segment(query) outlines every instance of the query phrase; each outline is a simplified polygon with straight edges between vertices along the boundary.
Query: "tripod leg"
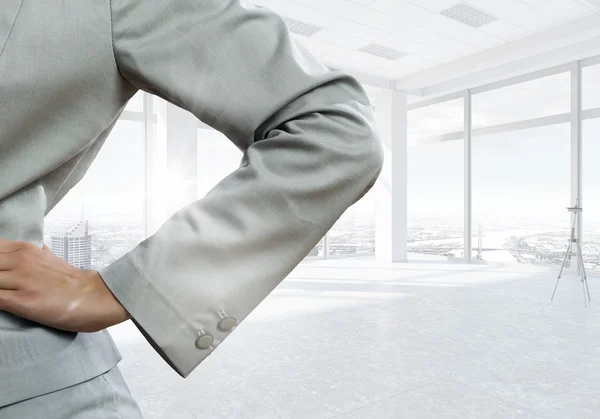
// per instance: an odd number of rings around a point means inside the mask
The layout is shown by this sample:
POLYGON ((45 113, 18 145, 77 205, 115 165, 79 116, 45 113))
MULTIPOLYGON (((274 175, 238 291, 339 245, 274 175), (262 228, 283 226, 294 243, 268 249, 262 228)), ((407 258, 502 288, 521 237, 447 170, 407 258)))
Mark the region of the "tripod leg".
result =
POLYGON ((591 297, 588 284, 587 277, 584 264, 583 259, 582 251, 580 242, 578 242, 578 247, 580 264, 582 272, 582 280, 584 284, 584 295, 587 290, 587 296, 590 302, 591 302, 591 297))
POLYGON ((584 279, 582 279, 581 282, 582 282, 583 290, 584 302, 584 306, 587 307, 586 289, 586 287, 584 279))
POLYGON ((560 280, 566 263, 568 255, 571 253, 571 242, 569 242, 565 256, 558 277, 551 299, 551 301, 552 301, 554 297, 560 280))

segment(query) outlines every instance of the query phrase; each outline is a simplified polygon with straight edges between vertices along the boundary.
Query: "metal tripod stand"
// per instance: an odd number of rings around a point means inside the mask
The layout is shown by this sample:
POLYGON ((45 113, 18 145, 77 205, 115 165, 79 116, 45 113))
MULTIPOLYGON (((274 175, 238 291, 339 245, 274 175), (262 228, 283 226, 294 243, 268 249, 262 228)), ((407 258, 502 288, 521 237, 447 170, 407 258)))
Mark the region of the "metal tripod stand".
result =
POLYGON ((579 258, 579 265, 581 269, 582 277, 581 281, 582 281, 584 296, 584 303, 587 308, 588 298, 591 303, 591 298, 589 290, 588 283, 583 260, 581 244, 580 242, 576 237, 575 229, 578 224, 578 219, 583 209, 577 205, 566 209, 573 214, 573 220, 571 228, 571 234, 564 259, 561 267, 551 300, 553 300, 560 280, 567 261, 572 255, 573 245, 575 245, 578 258, 579 258))

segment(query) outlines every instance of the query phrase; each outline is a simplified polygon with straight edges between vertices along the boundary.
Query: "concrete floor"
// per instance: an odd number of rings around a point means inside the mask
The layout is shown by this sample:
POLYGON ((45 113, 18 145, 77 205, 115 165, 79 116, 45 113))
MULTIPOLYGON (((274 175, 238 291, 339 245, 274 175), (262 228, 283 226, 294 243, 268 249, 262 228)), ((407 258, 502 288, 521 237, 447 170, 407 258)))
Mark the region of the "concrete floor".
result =
POLYGON ((185 380, 172 371, 151 348, 130 322, 110 329, 125 359, 119 365, 146 418, 200 419, 362 419, 515 418, 600 419, 600 280, 590 278, 592 305, 585 309, 581 284, 574 276, 562 278, 554 303, 549 301, 556 279, 556 272, 524 267, 448 264, 422 262, 394 265, 365 260, 339 260, 306 263, 297 269, 227 340, 185 380))

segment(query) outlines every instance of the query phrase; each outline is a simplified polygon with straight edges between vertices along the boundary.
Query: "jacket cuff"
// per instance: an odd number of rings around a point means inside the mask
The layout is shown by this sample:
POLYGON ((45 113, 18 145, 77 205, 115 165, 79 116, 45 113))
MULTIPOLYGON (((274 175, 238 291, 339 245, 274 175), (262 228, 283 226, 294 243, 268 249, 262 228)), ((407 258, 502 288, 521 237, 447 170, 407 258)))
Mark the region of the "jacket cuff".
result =
POLYGON ((196 345, 199 333, 191 325, 187 323, 166 298, 164 293, 159 292, 149 278, 140 271, 128 257, 124 255, 98 272, 111 292, 132 317, 132 321, 151 345, 168 364, 181 376, 185 378, 212 352, 213 346, 200 350, 196 345))

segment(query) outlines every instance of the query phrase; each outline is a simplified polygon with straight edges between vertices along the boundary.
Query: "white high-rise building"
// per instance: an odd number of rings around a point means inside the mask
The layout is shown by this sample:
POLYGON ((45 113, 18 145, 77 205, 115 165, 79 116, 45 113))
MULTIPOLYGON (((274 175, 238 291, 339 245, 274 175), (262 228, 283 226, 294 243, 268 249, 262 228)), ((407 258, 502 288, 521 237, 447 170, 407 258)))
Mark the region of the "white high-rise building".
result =
POLYGON ((62 236, 52 236, 51 247, 52 252, 57 256, 62 258, 72 265, 80 269, 91 269, 92 262, 91 257, 91 241, 92 237, 88 232, 88 220, 80 221, 62 236))

